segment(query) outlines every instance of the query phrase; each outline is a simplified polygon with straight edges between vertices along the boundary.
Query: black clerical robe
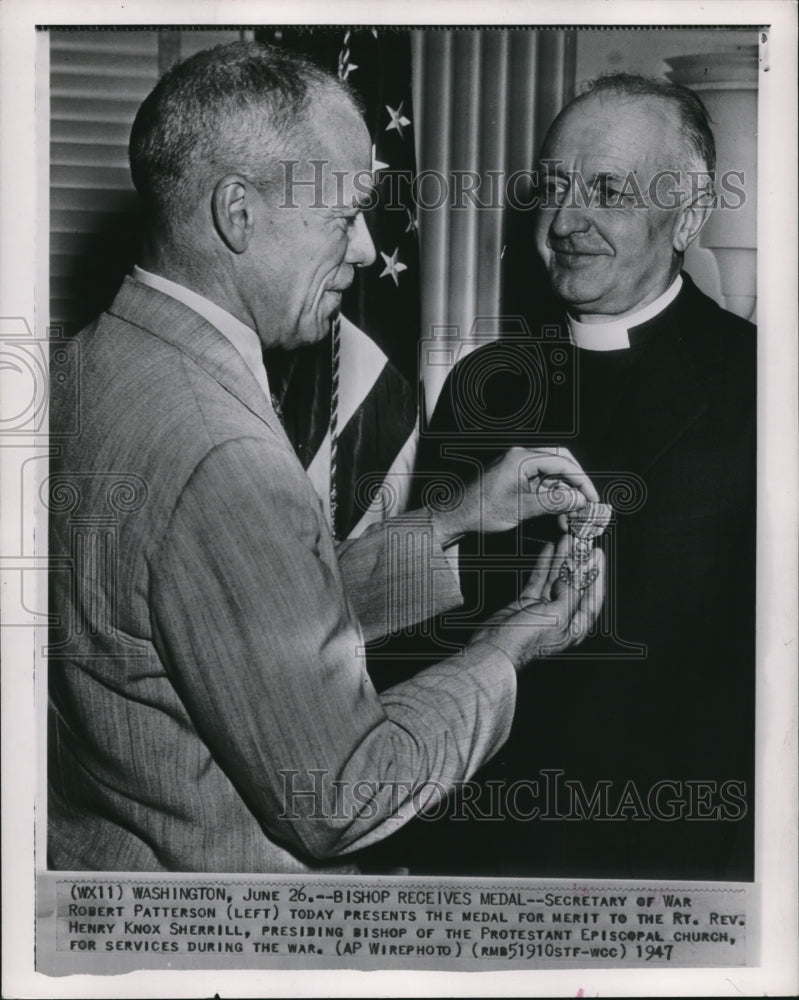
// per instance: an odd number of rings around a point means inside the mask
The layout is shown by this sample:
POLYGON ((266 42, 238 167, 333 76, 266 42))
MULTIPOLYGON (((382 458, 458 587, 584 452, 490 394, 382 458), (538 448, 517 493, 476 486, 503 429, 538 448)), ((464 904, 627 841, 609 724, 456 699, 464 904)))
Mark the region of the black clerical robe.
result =
MULTIPOLYGON (((479 874, 752 879, 753 875, 755 624, 755 327, 718 306, 685 275, 679 295, 656 317, 629 331, 630 349, 597 353, 572 346, 563 312, 538 319, 529 336, 484 346, 457 365, 447 380, 421 451, 420 474, 425 483, 444 473, 465 476, 512 444, 562 444, 570 449, 616 512, 603 543, 608 559, 608 594, 598 633, 570 653, 532 665, 521 679, 511 740, 482 774, 483 791, 477 803, 463 807, 461 820, 425 825, 410 852, 415 868, 479 874), (499 823, 476 817, 487 811, 501 816, 499 823)), ((474 623, 517 593, 544 539, 558 534, 555 518, 541 518, 502 536, 467 539, 461 546, 461 579, 474 623)), ((437 623, 437 636, 448 641, 461 640, 469 629, 437 623)))

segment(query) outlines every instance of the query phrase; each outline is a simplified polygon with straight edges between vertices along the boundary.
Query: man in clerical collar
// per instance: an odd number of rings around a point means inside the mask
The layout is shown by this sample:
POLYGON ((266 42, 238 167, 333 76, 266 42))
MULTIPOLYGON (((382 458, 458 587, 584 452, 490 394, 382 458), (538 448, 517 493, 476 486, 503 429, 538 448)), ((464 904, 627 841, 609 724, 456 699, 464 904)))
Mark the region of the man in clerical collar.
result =
MULTIPOLYGON (((469 460, 482 461, 510 443, 567 445, 615 512, 604 539, 609 574, 608 601, 593 636, 575 655, 555 657, 520 685, 513 735, 482 777, 507 790, 522 781, 534 796, 520 812, 506 795, 501 823, 473 823, 458 852, 444 835, 443 867, 463 868, 467 860, 476 874, 750 879, 753 872, 755 429, 755 328, 702 293, 682 268, 684 255, 708 218, 712 205, 715 144, 708 115, 695 93, 662 81, 620 74, 601 79, 559 113, 546 136, 540 161, 541 201, 535 224, 535 245, 549 275, 555 306, 539 303, 526 317, 529 332, 481 347, 457 364, 443 390, 422 451, 426 475, 445 469, 468 475, 469 460), (459 466, 446 456, 464 456, 459 466)), ((477 621, 520 585, 545 537, 539 521, 499 538, 461 543, 461 574, 477 621)))
MULTIPOLYGON (((715 169, 715 146, 707 115, 697 97, 683 88, 617 76, 599 80, 594 89, 578 97, 557 117, 546 137, 539 167, 543 196, 536 223, 536 248, 547 268, 555 293, 567 304, 570 316, 588 343, 592 340, 586 326, 610 326, 619 331, 655 314, 669 303, 660 297, 674 296, 685 251, 698 235, 712 206, 712 174, 715 169)), ((603 343, 603 331, 597 331, 597 343, 603 343)))

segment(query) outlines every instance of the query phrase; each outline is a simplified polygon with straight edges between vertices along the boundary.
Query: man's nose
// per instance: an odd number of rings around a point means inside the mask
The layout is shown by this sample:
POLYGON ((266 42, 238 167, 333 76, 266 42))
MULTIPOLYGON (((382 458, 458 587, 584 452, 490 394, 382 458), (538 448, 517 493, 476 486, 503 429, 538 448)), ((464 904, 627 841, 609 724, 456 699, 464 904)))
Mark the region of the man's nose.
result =
POLYGON ((347 263, 361 267, 370 265, 377 259, 374 245, 363 215, 359 213, 356 217, 350 233, 348 251, 345 259, 347 263))
POLYGON ((567 200, 554 211, 550 224, 550 231, 555 237, 565 238, 574 233, 587 231, 590 227, 591 223, 587 207, 575 198, 567 198, 567 200))

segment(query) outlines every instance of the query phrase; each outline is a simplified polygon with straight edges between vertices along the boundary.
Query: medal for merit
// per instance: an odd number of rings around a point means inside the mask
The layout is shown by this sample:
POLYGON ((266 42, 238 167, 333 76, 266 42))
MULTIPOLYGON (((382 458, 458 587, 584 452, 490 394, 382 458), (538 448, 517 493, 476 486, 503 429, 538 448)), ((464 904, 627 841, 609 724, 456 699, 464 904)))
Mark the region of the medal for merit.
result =
POLYGON ((571 538, 571 554, 560 567, 559 578, 570 587, 580 591, 585 590, 597 575, 588 567, 596 539, 602 535, 610 521, 614 509, 608 504, 589 502, 585 507, 567 513, 568 532, 571 538))

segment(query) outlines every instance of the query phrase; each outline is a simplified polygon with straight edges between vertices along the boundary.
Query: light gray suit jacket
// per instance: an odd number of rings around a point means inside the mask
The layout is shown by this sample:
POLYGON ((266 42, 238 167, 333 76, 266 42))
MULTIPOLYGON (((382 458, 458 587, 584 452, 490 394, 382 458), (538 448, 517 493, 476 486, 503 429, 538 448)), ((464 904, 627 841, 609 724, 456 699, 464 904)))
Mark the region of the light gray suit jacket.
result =
POLYGON ((507 738, 515 700, 515 671, 504 653, 483 642, 378 695, 366 672, 361 646, 388 626, 404 626, 459 603, 460 593, 426 516, 399 517, 336 550, 317 497, 278 420, 244 361, 220 332, 186 306, 128 278, 111 308, 78 336, 76 377, 52 384, 51 441, 57 445, 50 476, 51 597, 48 853, 50 865, 63 870, 353 871, 345 855, 386 836, 488 759, 507 738))

